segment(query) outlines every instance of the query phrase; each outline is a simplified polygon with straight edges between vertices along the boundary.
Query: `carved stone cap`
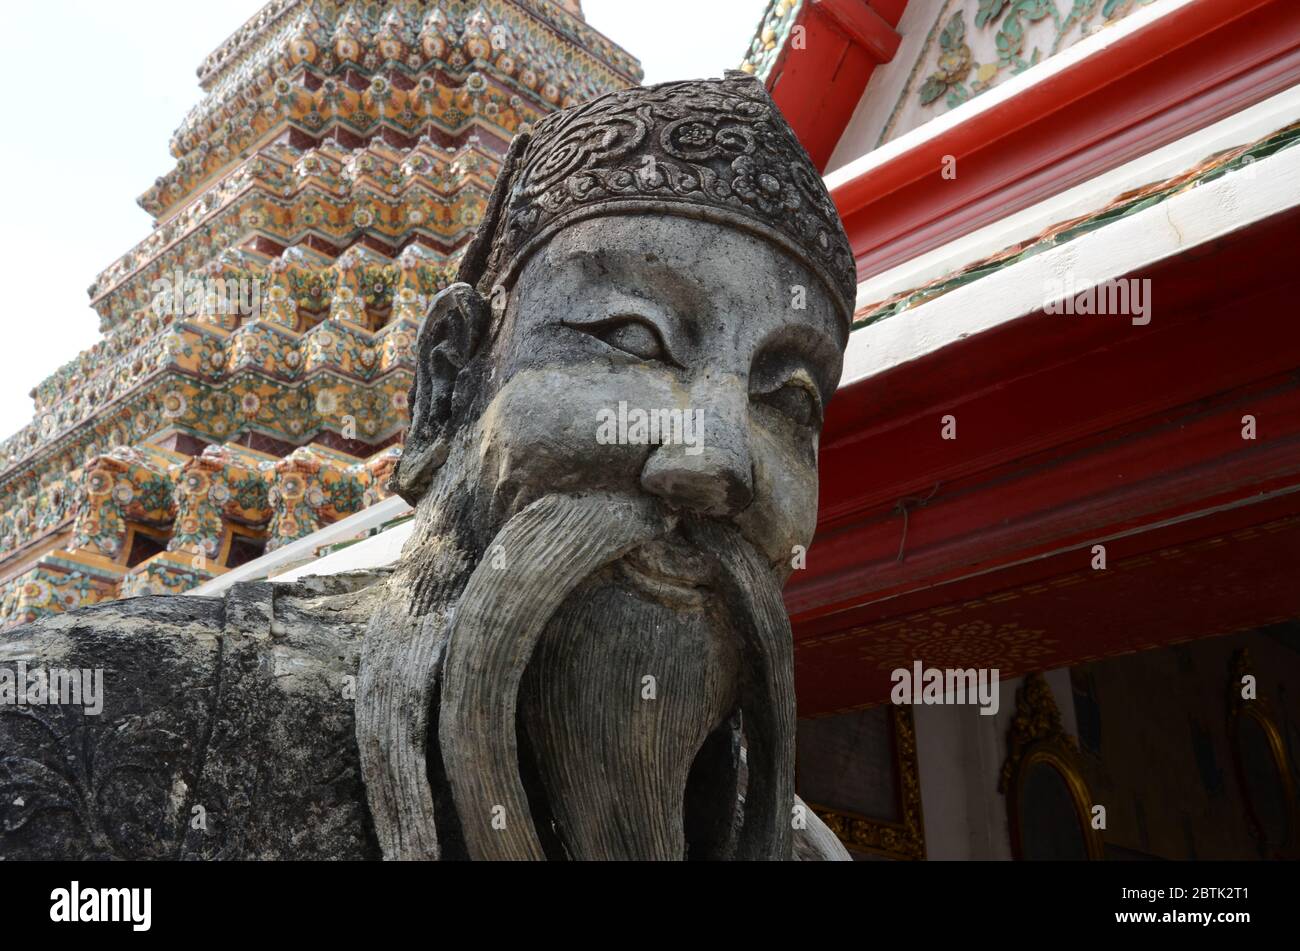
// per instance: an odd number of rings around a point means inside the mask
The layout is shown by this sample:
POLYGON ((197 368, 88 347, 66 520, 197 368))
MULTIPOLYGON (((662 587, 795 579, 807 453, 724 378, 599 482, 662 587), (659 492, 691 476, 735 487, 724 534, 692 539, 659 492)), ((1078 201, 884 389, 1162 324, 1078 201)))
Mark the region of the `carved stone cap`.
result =
POLYGON ((730 70, 723 79, 676 82, 613 92, 543 119, 529 136, 516 137, 483 226, 460 277, 485 290, 498 283, 508 287, 528 258, 562 228, 582 219, 613 214, 672 214, 706 220, 752 232, 785 248, 819 275, 838 304, 848 327, 857 290, 854 259, 836 210, 814 165, 760 82, 748 74, 730 70))

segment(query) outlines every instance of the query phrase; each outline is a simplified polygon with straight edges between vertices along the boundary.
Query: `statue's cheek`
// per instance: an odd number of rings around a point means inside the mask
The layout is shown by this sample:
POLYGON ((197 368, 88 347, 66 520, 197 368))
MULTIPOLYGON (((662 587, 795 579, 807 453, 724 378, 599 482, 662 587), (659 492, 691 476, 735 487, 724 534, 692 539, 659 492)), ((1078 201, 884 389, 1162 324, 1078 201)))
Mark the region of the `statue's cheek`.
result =
POLYGON ((503 388, 483 416, 484 478, 530 490, 527 494, 534 497, 541 491, 609 490, 639 492, 639 475, 653 447, 637 440, 634 408, 672 405, 673 393, 670 381, 659 374, 642 372, 636 367, 611 367, 604 363, 521 371, 503 388))
POLYGON ((784 436, 761 427, 752 427, 751 441, 753 459, 754 501, 736 520, 745 535, 771 563, 788 565, 796 555, 795 546, 810 546, 816 525, 818 500, 818 480, 815 457, 803 447, 792 446, 784 436))

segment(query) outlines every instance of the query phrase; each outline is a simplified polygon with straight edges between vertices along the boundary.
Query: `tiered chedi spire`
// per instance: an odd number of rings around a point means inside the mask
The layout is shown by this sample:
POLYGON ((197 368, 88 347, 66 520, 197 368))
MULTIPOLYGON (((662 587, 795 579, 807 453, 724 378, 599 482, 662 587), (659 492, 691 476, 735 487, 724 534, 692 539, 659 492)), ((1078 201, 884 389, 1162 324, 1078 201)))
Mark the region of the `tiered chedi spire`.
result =
POLYGON ((34 422, 0 444, 0 626, 123 595, 180 591, 381 499, 405 428, 414 339, 428 299, 451 280, 514 134, 553 109, 640 82, 638 61, 585 24, 577 0, 273 0, 206 59, 198 71, 205 95, 172 137, 173 166, 138 201, 156 220, 152 234, 107 268, 89 289, 105 337, 34 389, 34 422))

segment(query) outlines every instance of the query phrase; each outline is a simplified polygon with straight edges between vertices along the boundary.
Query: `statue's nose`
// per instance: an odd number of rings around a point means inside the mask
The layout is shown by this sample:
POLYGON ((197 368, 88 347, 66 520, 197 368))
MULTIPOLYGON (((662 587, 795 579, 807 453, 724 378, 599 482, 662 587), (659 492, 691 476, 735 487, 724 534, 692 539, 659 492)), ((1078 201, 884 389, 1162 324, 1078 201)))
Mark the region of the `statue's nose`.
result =
POLYGON ((641 484, 646 491, 664 499, 676 507, 713 517, 732 517, 749 506, 753 497, 752 459, 748 431, 748 394, 743 386, 726 386, 707 382, 693 389, 692 406, 683 413, 684 420, 689 417, 697 425, 683 427, 684 439, 664 439, 651 455, 641 473, 641 484))

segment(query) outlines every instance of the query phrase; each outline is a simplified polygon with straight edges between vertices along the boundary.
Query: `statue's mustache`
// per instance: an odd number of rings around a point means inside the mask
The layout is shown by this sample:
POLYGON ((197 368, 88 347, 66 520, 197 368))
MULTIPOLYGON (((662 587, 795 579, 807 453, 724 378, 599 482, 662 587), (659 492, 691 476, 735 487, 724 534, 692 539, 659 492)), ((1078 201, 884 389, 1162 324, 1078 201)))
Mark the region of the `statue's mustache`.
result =
POLYGON ((648 499, 593 495, 575 497, 550 495, 533 503, 505 523, 469 580, 454 613, 443 672, 439 735, 443 759, 469 856, 474 859, 545 859, 532 819, 520 775, 516 733, 516 707, 524 669, 550 616, 584 578, 665 530, 656 505, 648 499))
POLYGON ((584 580, 643 545, 673 533, 716 565, 710 585, 730 614, 743 646, 741 706, 749 748, 750 776, 738 858, 788 858, 790 853, 794 723, 791 636, 775 573, 735 526, 714 521, 670 515, 653 497, 596 494, 543 496, 510 518, 489 543, 450 613, 429 609, 417 585, 410 604, 371 625, 363 654, 358 726, 376 830, 387 858, 437 858, 446 848, 444 829, 435 829, 435 815, 448 818, 433 800, 427 751, 436 743, 447 780, 467 854, 472 859, 544 859, 520 774, 516 716, 521 681, 540 636, 559 607, 584 580), (385 710, 406 726, 376 732, 375 725, 395 721, 385 710))

